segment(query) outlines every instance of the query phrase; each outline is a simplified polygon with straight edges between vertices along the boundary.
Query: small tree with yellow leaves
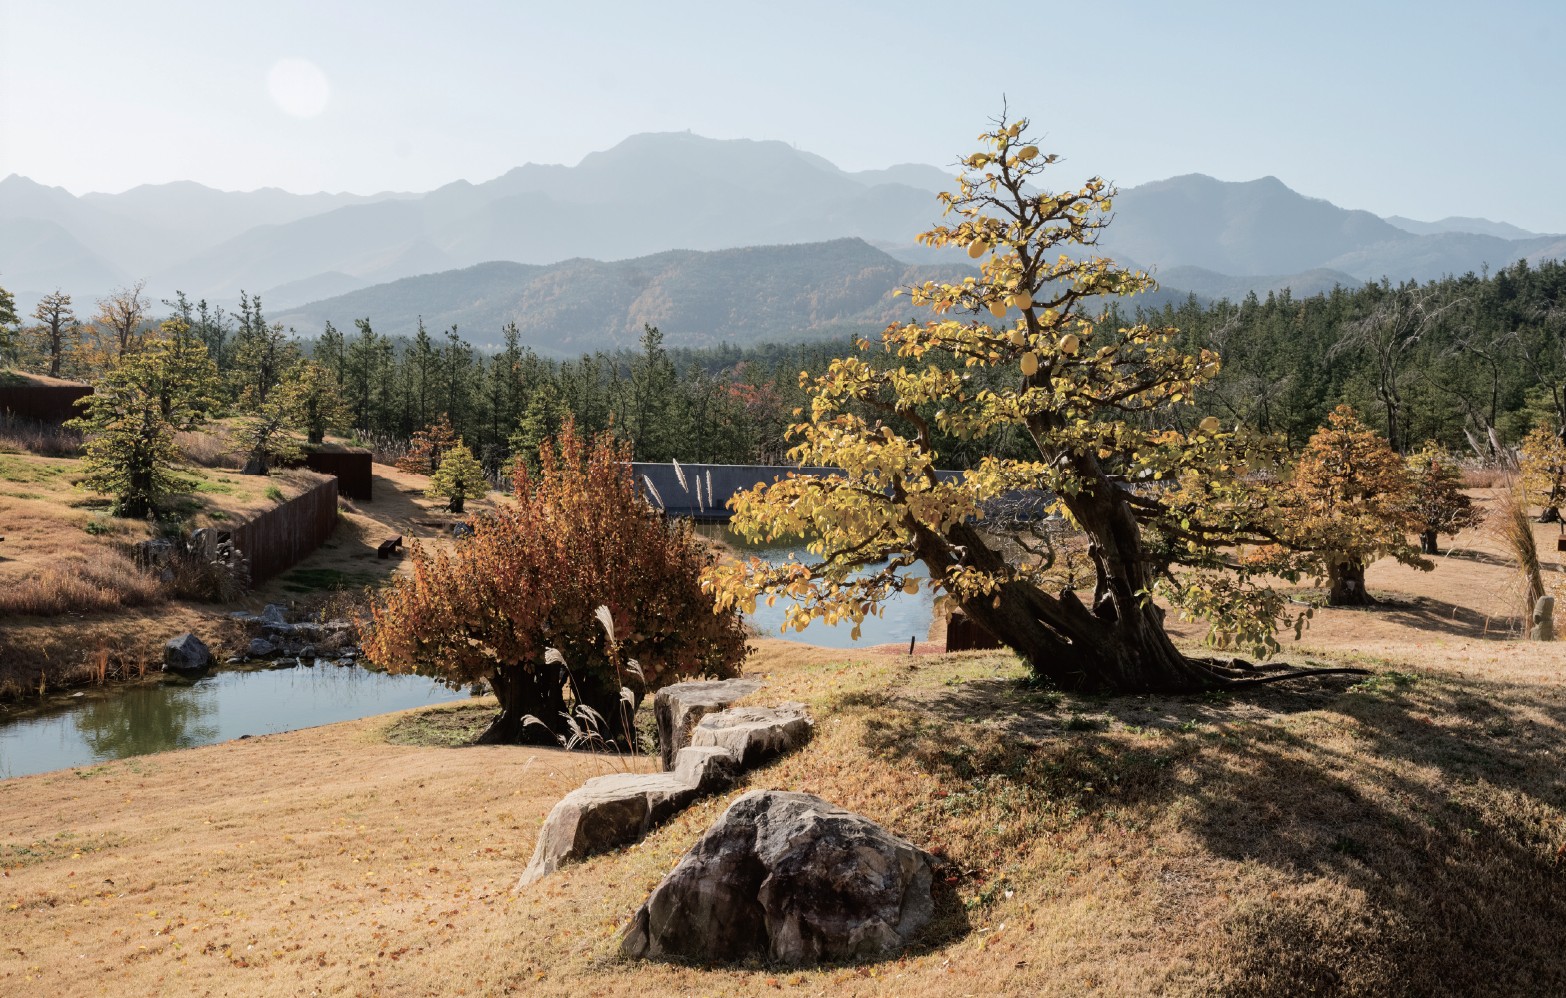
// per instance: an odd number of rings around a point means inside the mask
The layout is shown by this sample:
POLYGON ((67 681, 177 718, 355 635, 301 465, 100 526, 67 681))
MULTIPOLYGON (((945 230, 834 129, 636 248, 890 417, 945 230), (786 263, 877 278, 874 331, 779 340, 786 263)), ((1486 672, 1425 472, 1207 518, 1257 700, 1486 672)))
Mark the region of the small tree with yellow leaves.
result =
POLYGON ((1371 606, 1377 602, 1366 590, 1365 573, 1369 565, 1386 556, 1425 571, 1433 568, 1409 539, 1426 525, 1415 512, 1415 480, 1406 464, 1385 439, 1363 424, 1350 406, 1337 407, 1305 447, 1286 487, 1277 496, 1274 503, 1281 516, 1277 527, 1282 543, 1260 551, 1254 562, 1287 577, 1310 576, 1327 584, 1329 606, 1371 606))
POLYGON ((445 451, 438 468, 431 478, 426 494, 431 497, 448 499, 448 511, 457 514, 464 513, 466 499, 483 497, 489 488, 489 482, 480 464, 459 437, 455 444, 445 451))
POLYGON ((1520 446, 1518 456, 1522 479, 1523 490, 1529 502, 1541 508, 1540 522, 1548 523, 1559 522, 1561 518, 1560 508, 1566 501, 1566 438, 1553 426, 1541 424, 1528 434, 1520 446))
POLYGON ((1175 346, 1172 329, 1101 322, 1104 300, 1151 288, 1152 279, 1086 253, 1108 220, 1113 189, 1095 177, 1073 192, 1053 193, 1038 186, 1039 176, 1057 161, 1024 137, 1029 123, 1001 118, 963 164, 956 191, 940 196, 952 221, 920 236, 926 245, 964 247, 982 273, 959 284, 929 283, 910 289, 913 302, 935 313, 930 321, 891 325, 881 334, 884 362, 871 356, 868 340, 813 381, 809 418, 792 427, 792 461, 843 469, 832 477, 792 476, 734 497, 735 528, 753 539, 806 535, 814 558, 772 566, 756 561, 719 568, 708 576, 723 606, 752 607, 757 599, 793 598, 786 625, 801 629, 813 619, 861 621, 894 591, 925 585, 949 595, 967 615, 1027 660, 1035 676, 1071 688, 1114 691, 1193 690, 1236 681, 1247 671, 1180 653, 1166 631, 1158 596, 1209 623, 1209 643, 1270 653, 1278 625, 1296 622, 1285 599, 1256 580, 1235 545, 1278 537, 1266 479, 1250 473, 1276 460, 1272 444, 1186 415, 1194 388, 1216 376, 1220 359, 1208 350, 1190 354, 1175 346), (1052 578, 1058 560, 1044 530, 1025 540, 1031 552, 1018 558, 983 529, 987 508, 1011 495, 1041 493, 1085 536, 1093 590, 1087 600, 1052 578), (1001 441, 1023 437, 1033 452, 1025 459, 988 458, 957 477, 939 475, 941 433, 1001 450, 1001 441))

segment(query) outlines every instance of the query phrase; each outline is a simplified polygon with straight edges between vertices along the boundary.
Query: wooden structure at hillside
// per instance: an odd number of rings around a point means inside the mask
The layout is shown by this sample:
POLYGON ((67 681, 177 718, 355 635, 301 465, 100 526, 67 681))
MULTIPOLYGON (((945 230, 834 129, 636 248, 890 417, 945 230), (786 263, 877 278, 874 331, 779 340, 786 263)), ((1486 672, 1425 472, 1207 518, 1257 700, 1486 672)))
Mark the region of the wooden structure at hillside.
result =
POLYGON ((360 448, 353 448, 335 444, 313 445, 305 456, 304 465, 314 472, 337 477, 339 494, 355 500, 369 501, 373 499, 373 476, 371 451, 360 448))
POLYGON ((257 585, 291 567, 318 548, 335 530, 338 517, 338 478, 328 477, 314 488, 263 513, 248 521, 230 528, 232 542, 248 560, 251 585, 257 585))
MULTIPOLYGON (((734 494, 764 484, 770 484, 791 474, 821 477, 842 476, 843 469, 828 467, 799 467, 787 465, 762 466, 707 464, 671 464, 632 462, 633 474, 648 501, 668 516, 694 519, 699 522, 727 522, 733 515, 726 505, 734 494)), ((962 477, 960 471, 937 471, 942 480, 953 480, 962 477)))
POLYGON ((82 415, 83 409, 76 403, 94 393, 90 385, 41 375, 21 374, 8 374, 0 382, 0 410, 17 418, 55 425, 59 425, 69 419, 82 415))

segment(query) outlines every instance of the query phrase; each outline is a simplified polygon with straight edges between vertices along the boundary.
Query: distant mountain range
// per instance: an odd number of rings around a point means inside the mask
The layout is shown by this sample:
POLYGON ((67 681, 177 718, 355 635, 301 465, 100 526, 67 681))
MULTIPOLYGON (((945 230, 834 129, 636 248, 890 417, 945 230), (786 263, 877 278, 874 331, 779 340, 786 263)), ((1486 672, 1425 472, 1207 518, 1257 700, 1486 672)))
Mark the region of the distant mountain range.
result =
MULTIPOLYGON (((911 266, 961 267, 966 258, 917 246, 913 238, 940 216, 934 193, 951 186, 951 171, 915 164, 852 173, 781 142, 707 139, 684 132, 636 135, 573 166, 527 164, 480 185, 460 181, 426 193, 295 195, 273 189, 227 194, 188 181, 78 197, 15 175, 0 181, 0 280, 24 309, 58 286, 84 306, 116 286, 143 278, 153 300, 182 291, 228 305, 242 289, 260 293, 269 315, 296 318, 304 332, 317 319, 368 316, 395 328, 419 313, 432 325, 455 323, 492 339, 503 316, 531 325, 549 286, 591 299, 580 307, 558 300, 545 312, 560 321, 560 343, 592 335, 571 316, 594 314, 610 338, 638 330, 645 315, 701 325, 665 333, 699 340, 799 334, 869 319, 911 266), (732 286, 708 289, 700 282, 723 277, 732 286)), ((1566 239, 1479 218, 1452 217, 1428 223, 1344 209, 1294 192, 1273 177, 1236 184, 1190 174, 1122 190, 1099 250, 1156 273, 1170 294, 1232 297, 1288 287, 1298 294, 1383 278, 1415 280, 1566 255, 1566 239)))
MULTIPOLYGON (((516 323, 522 343, 545 355, 562 356, 637 346, 645 323, 661 328, 670 347, 700 347, 720 344, 823 337, 879 329, 891 322, 920 318, 921 311, 894 290, 927 280, 958 281, 979 271, 966 264, 909 265, 855 237, 833 241, 700 252, 681 249, 612 263, 579 258, 547 266, 500 262, 402 279, 270 314, 272 319, 312 333, 329 321, 351 334, 354 318, 370 318, 377 332, 411 336, 421 318, 433 336, 456 323, 465 339, 485 347, 498 346, 506 323, 516 323)), ((1157 305, 1171 297, 1167 291, 1137 297, 1136 302, 1157 305)))

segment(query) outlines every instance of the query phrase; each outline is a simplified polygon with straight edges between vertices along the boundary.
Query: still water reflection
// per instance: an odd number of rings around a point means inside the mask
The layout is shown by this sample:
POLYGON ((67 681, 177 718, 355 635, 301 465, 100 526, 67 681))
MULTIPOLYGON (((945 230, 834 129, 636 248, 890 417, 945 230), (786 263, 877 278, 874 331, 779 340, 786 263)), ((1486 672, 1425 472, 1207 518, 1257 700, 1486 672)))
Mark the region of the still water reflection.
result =
MULTIPOLYGON (((390 676, 361 669, 326 665, 262 670, 221 670, 195 680, 169 676, 156 683, 91 691, 58 699, 43 707, 14 713, 15 720, 0 721, 0 778, 25 775, 108 760, 360 718, 465 697, 421 676, 390 676)), ((835 648, 924 641, 933 615, 933 595, 923 589, 916 595, 897 594, 883 603, 883 614, 864 621, 858 642, 851 639, 852 623, 829 626, 817 620, 802 632, 779 633, 787 608, 782 598, 772 607, 759 606, 750 619, 763 635, 835 648)), ((701 533, 721 540, 741 554, 776 561, 809 556, 802 544, 749 545, 724 526, 702 525, 701 533)))
MULTIPOLYGON (((864 647, 890 643, 907 645, 911 638, 926 641, 934 613, 934 595, 922 587, 915 596, 898 592, 883 603, 881 616, 867 618, 862 625, 859 641, 852 640, 852 622, 845 622, 830 626, 819 620, 811 623, 803 632, 779 632, 786 617, 788 601, 780 597, 771 608, 759 603, 756 612, 748 618, 764 636, 835 648, 864 647)), ((757 557, 770 562, 784 562, 792 555, 801 560, 810 560, 811 556, 802 543, 761 545, 751 544, 724 525, 703 524, 697 527, 698 533, 721 541, 743 557, 757 557)), ((868 568, 867 573, 884 567, 884 562, 868 568)), ((913 570, 915 575, 925 575, 921 567, 913 570)))
POLYGON ((466 697, 421 676, 389 676, 356 667, 321 666, 254 670, 222 670, 194 680, 169 676, 156 683, 94 691, 61 699, 0 725, 0 777, 11 777, 161 751, 348 720, 466 697))

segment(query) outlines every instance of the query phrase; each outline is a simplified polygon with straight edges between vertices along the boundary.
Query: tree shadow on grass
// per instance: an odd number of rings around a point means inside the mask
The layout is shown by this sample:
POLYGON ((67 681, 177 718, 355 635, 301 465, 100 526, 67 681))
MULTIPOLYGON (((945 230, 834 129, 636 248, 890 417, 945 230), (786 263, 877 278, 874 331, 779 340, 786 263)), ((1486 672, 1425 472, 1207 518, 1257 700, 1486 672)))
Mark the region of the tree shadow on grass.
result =
POLYGON ((1417 630, 1480 640, 1516 640, 1519 618, 1512 616, 1488 616, 1450 602, 1426 597, 1418 597, 1390 603, 1370 610, 1386 620, 1417 630))
POLYGON ((1165 827, 1171 820, 1210 856, 1210 878, 1247 871, 1268 890, 1209 882, 1208 893, 1237 895, 1222 920, 1222 954, 1214 957, 1225 994, 1561 994, 1566 987, 1566 794, 1558 754, 1566 738, 1566 695, 1557 689, 1383 673, 1365 682, 1341 677, 1294 689, 1264 687, 1219 697, 1027 698, 1028 688, 1007 680, 981 680, 915 696, 893 696, 867 726, 866 748, 890 753, 987 802, 1014 800, 1044 832, 1095 822, 1165 827))

